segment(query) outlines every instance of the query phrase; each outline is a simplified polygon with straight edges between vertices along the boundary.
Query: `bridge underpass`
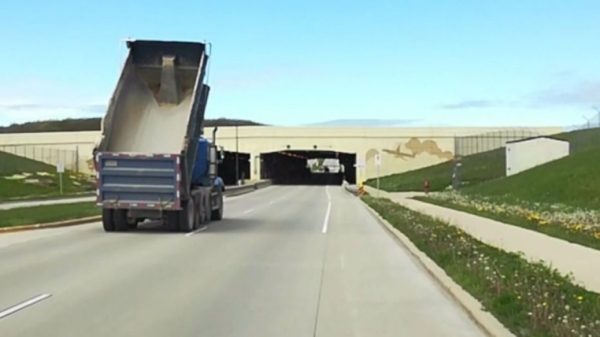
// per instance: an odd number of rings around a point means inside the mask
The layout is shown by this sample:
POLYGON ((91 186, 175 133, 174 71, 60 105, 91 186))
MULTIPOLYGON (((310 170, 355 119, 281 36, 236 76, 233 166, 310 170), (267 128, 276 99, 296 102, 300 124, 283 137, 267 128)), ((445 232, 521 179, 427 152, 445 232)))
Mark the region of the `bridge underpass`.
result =
POLYGON ((345 180, 354 185, 356 181, 356 154, 332 151, 314 150, 286 150, 267 153, 261 153, 261 179, 271 179, 273 184, 286 185, 341 185, 343 180, 345 180))
MULTIPOLYGON (((224 151, 224 158, 222 162, 218 165, 218 169, 219 175, 223 180, 226 186, 231 186, 236 185, 236 152, 224 151)), ((250 179, 250 153, 237 152, 238 162, 238 175, 239 179, 247 180, 250 179)))

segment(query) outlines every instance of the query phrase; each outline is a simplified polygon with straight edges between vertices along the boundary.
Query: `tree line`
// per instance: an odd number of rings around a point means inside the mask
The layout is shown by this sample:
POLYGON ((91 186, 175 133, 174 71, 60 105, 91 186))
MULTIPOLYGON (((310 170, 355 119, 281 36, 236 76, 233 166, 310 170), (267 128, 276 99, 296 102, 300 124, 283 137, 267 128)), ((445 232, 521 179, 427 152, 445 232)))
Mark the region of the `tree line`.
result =
MULTIPOLYGON (((0 126, 0 133, 4 134, 11 133, 30 133, 53 132, 65 132, 88 131, 95 131, 100 130, 101 118, 86 118, 84 119, 71 119, 42 121, 30 122, 19 124, 14 124, 7 126, 0 126)), ((216 119, 205 119, 204 124, 205 127, 223 126, 262 126, 263 124, 247 120, 222 118, 216 119)))

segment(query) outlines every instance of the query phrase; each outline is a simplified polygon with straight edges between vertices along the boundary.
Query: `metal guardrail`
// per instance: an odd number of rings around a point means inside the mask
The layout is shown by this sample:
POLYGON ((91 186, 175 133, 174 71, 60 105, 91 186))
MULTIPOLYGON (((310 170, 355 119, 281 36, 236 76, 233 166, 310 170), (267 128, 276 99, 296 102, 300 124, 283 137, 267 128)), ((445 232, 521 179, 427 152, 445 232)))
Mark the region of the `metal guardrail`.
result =
POLYGON ((243 194, 251 192, 255 190, 267 187, 273 184, 271 180, 264 180, 262 181, 261 181, 246 185, 236 186, 225 187, 224 195, 227 196, 234 196, 243 194))

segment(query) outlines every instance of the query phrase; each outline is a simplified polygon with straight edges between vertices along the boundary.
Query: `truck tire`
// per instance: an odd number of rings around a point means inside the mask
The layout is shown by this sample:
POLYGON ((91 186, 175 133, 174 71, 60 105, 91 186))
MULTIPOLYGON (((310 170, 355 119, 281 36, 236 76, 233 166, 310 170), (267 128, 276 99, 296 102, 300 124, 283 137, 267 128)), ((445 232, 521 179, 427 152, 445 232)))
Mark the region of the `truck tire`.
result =
POLYGON ((203 208, 201 202, 201 195, 196 195, 194 199, 195 214, 194 225, 194 229, 199 229, 203 223, 202 212, 203 208))
POLYGON ((128 211, 119 209, 114 211, 114 216, 115 230, 118 232, 124 232, 128 231, 129 227, 127 216, 127 212, 128 211))
POLYGON ((112 209, 103 209, 102 212, 102 219, 103 227, 105 232, 114 232, 115 230, 114 214, 114 210, 112 209))
POLYGON ((217 197, 218 208, 212 211, 211 214, 211 220, 216 221, 218 221, 222 220, 223 216, 224 207, 223 198, 223 194, 219 193, 217 197))
POLYGON ((187 233, 194 230, 194 223, 196 219, 195 213, 196 209, 194 206, 194 201, 191 197, 190 199, 186 201, 183 208, 179 213, 179 222, 178 220, 179 231, 187 233))

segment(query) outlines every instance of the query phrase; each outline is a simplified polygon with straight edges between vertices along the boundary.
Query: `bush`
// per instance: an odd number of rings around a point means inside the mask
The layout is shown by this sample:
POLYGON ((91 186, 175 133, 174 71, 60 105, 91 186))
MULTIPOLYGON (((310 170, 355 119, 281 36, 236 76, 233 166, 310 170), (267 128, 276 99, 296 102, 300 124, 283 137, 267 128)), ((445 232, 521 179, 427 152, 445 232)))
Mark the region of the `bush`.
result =
POLYGON ((442 221, 408 209, 390 200, 365 196, 362 199, 395 227, 403 233, 421 250, 440 266, 457 283, 482 303, 484 307, 517 336, 600 336, 600 294, 591 292, 576 284, 571 276, 563 276, 556 270, 541 262, 528 262, 522 254, 510 253, 485 244, 458 228, 442 221))

